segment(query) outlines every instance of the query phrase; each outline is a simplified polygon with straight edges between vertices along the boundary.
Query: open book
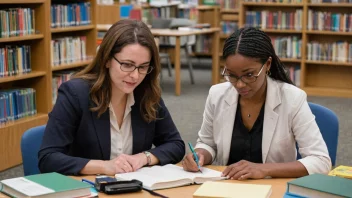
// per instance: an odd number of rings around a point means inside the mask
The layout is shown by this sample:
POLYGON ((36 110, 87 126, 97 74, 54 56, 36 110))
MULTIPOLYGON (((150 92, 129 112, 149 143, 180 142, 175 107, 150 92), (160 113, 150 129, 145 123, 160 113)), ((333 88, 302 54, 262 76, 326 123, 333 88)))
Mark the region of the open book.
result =
POLYGON ((116 174, 115 177, 119 180, 129 180, 136 179, 143 182, 143 187, 150 190, 155 190, 160 189, 177 187, 181 186, 188 185, 195 183, 199 184, 208 181, 222 180, 227 178, 225 177, 221 177, 221 172, 206 168, 202 167, 202 173, 198 172, 194 173, 195 172, 190 172, 184 171, 182 167, 177 166, 175 165, 169 164, 164 166, 159 166, 145 167, 140 169, 135 172, 116 174))

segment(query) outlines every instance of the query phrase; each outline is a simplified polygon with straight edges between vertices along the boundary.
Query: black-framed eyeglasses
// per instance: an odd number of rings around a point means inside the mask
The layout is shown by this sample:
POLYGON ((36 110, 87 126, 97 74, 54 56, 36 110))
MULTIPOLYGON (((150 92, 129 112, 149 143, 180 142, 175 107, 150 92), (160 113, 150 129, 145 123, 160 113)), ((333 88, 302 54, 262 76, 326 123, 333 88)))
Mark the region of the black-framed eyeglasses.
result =
POLYGON ((141 74, 148 74, 152 71, 154 67, 149 65, 147 66, 136 66, 133 64, 121 62, 116 58, 113 55, 113 57, 120 65, 120 69, 125 72, 132 72, 136 69, 138 69, 138 72, 141 74))
POLYGON ((233 75, 228 73, 226 67, 224 69, 222 73, 222 77, 223 75, 225 79, 226 80, 232 83, 237 83, 239 79, 240 80, 245 83, 251 83, 255 82, 261 73, 264 67, 265 63, 264 63, 261 68, 258 74, 256 75, 248 75, 248 74, 237 77, 233 75))

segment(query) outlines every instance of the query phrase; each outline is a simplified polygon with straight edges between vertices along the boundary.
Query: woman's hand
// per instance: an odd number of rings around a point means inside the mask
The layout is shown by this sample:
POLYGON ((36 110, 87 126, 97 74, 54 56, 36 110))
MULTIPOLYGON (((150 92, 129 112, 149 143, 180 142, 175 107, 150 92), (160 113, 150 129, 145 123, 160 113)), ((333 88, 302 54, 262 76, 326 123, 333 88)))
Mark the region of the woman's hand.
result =
POLYGON ((136 171, 147 164, 148 163, 147 158, 147 156, 143 153, 139 153, 134 155, 129 155, 127 158, 128 161, 131 166, 132 166, 134 172, 135 171, 136 171))
POLYGON ((113 159, 108 161, 104 161, 103 167, 104 171, 104 174, 109 175, 114 175, 118 173, 123 173, 132 172, 133 170, 133 168, 130 162, 130 156, 125 154, 122 154, 117 157, 113 159))
MULTIPOLYGON (((186 171, 195 172, 197 172, 199 169, 195 161, 194 157, 192 153, 190 153, 185 156, 183 161, 182 162, 183 169, 186 171)), ((204 155, 202 153, 196 152, 197 155, 199 160, 199 165, 202 166, 204 165, 204 155)))
POLYGON ((261 179, 267 176, 267 172, 265 169, 263 164, 254 163, 244 160, 242 160, 238 162, 230 165, 224 170, 222 176, 229 177, 227 178, 237 180, 254 179, 261 179))

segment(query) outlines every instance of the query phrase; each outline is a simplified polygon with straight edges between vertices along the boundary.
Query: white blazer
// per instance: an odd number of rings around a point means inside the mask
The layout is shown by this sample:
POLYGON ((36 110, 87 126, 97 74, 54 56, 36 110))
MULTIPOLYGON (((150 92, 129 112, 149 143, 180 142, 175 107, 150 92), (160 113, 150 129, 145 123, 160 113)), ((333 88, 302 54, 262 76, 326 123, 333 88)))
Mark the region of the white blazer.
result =
MULTIPOLYGON (((263 163, 279 163, 296 161, 297 154, 295 142, 298 142, 299 152, 303 158, 299 160, 305 167, 309 174, 318 173, 327 174, 331 169, 331 160, 329 156, 327 148, 313 115, 306 100, 306 93, 302 90, 292 85, 275 80, 267 77, 267 91, 264 116, 262 146, 262 159, 263 163)), ((210 152, 213 160, 213 164, 220 165, 227 165, 230 152, 231 141, 237 106, 239 94, 231 83, 227 82, 211 86, 207 100, 203 116, 203 122, 199 133, 196 148, 203 148, 210 152)))

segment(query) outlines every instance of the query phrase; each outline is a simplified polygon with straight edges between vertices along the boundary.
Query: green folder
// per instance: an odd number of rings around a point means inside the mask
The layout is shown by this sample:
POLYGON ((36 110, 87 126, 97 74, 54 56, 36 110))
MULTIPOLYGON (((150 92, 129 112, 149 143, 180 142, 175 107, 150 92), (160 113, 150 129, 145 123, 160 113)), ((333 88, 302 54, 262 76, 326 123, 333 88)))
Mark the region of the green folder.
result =
POLYGON ((10 195, 18 198, 25 197, 36 197, 34 198, 44 197, 48 198, 53 197, 77 197, 90 195, 90 189, 91 185, 74 179, 70 177, 62 175, 58 173, 47 173, 43 174, 40 174, 22 177, 10 179, 3 180, 0 182, 2 185, 2 191, 10 195))
POLYGON ((313 174, 299 178, 292 181, 288 182, 287 192, 302 196, 311 197, 311 196, 320 197, 352 197, 352 180, 343 178, 325 175, 319 174, 313 174))

